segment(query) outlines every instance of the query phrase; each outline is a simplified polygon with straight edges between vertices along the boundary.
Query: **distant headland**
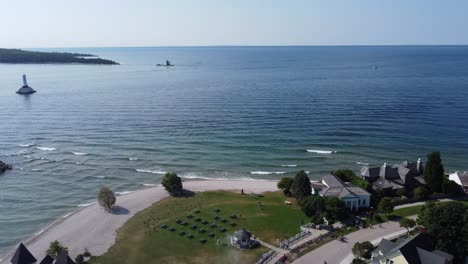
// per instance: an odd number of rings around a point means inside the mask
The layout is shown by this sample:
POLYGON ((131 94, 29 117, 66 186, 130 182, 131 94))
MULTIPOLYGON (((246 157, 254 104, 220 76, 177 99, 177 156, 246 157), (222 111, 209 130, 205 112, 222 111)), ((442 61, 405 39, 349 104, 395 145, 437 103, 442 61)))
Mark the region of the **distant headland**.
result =
POLYGON ((115 65, 120 64, 111 60, 102 59, 90 54, 70 53, 48 52, 27 51, 19 49, 0 49, 0 63, 35 63, 39 64, 44 63, 66 63, 89 64, 96 64, 115 65))

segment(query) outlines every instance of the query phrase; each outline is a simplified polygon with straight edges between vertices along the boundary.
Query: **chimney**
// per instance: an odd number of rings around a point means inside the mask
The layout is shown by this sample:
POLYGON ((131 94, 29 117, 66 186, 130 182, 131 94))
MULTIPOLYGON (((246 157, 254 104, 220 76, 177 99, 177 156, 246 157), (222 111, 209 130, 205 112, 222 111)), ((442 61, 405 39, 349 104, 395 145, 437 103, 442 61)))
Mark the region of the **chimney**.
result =
POLYGON ((419 157, 417 161, 416 169, 418 172, 419 174, 421 165, 421 160, 419 157))

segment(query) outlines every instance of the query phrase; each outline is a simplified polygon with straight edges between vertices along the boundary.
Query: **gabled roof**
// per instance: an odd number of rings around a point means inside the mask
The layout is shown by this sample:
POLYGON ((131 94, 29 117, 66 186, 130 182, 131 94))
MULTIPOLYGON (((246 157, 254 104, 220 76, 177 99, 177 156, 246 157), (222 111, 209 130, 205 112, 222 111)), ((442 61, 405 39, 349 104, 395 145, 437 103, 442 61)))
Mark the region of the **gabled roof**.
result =
POLYGON ((252 236, 251 233, 244 229, 243 229, 236 231, 234 235, 237 239, 242 240, 250 240, 251 236, 252 236))
POLYGON ((396 246, 396 244, 389 240, 383 238, 380 243, 377 249, 379 251, 383 254, 385 254, 390 251, 390 250, 396 246))
POLYGON ((39 264, 51 264, 55 261, 54 260, 50 255, 46 255, 44 258, 39 264))
POLYGON ((467 172, 461 173, 462 172, 457 172, 457 174, 463 186, 466 186, 464 187, 468 186, 468 174, 467 172))
POLYGON ((55 264, 75 264, 73 260, 69 257, 68 252, 65 250, 61 250, 61 251, 58 256, 56 261, 55 264))
POLYGON ((319 194, 324 197, 336 197, 340 198, 351 197, 355 197, 359 195, 371 195, 363 189, 359 187, 355 187, 350 184, 345 183, 338 177, 331 174, 322 177, 322 182, 326 185, 319 190, 319 194))
POLYGON ((11 261, 12 264, 31 264, 37 262, 36 258, 32 255, 26 247, 21 243, 20 243, 11 261))
POLYGON ((379 259, 383 259, 387 256, 394 253, 399 252, 403 255, 407 262, 413 264, 444 264, 450 257, 453 258, 450 254, 443 252, 443 254, 436 252, 432 252, 434 249, 433 245, 430 239, 427 235, 423 234, 417 234, 402 241, 393 244, 395 245, 391 248, 391 244, 387 242, 383 239, 382 242, 385 243, 382 248, 386 251, 380 256, 374 258, 373 263, 378 261, 379 259))

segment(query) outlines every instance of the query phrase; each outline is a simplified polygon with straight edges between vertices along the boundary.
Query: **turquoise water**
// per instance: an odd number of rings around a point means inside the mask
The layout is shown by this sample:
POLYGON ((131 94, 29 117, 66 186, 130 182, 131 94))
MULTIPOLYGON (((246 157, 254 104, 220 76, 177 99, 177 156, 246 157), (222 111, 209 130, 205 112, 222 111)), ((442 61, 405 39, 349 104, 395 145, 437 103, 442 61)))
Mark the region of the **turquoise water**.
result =
POLYGON ((332 169, 349 168, 358 171, 363 163, 378 165, 422 158, 431 150, 440 150, 447 170, 468 170, 468 47, 414 47, 246 47, 69 49, 65 51, 93 53, 123 63, 117 66, 75 65, 20 65, 0 64, 0 159, 13 165, 15 170, 0 176, 0 253, 29 236, 48 223, 82 205, 93 202, 98 188, 103 185, 109 186, 119 193, 157 184, 164 171, 174 171, 184 177, 277 179, 303 169, 315 180, 332 169), (14 94, 20 86, 22 73, 27 73, 31 86, 39 92, 27 97, 14 94), (171 68, 154 67, 169 58, 176 66, 171 68))

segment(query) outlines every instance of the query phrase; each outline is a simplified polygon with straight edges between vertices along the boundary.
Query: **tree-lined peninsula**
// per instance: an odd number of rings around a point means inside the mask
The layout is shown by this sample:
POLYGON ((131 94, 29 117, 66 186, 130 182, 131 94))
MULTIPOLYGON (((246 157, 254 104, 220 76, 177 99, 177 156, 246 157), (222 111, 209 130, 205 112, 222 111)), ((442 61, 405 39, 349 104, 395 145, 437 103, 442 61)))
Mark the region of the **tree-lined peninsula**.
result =
POLYGON ((102 59, 90 54, 70 53, 48 52, 27 51, 19 49, 0 49, 0 63, 39 63, 37 64, 46 63, 66 63, 89 64, 96 64, 115 65, 120 64, 116 62, 111 60, 102 59))

